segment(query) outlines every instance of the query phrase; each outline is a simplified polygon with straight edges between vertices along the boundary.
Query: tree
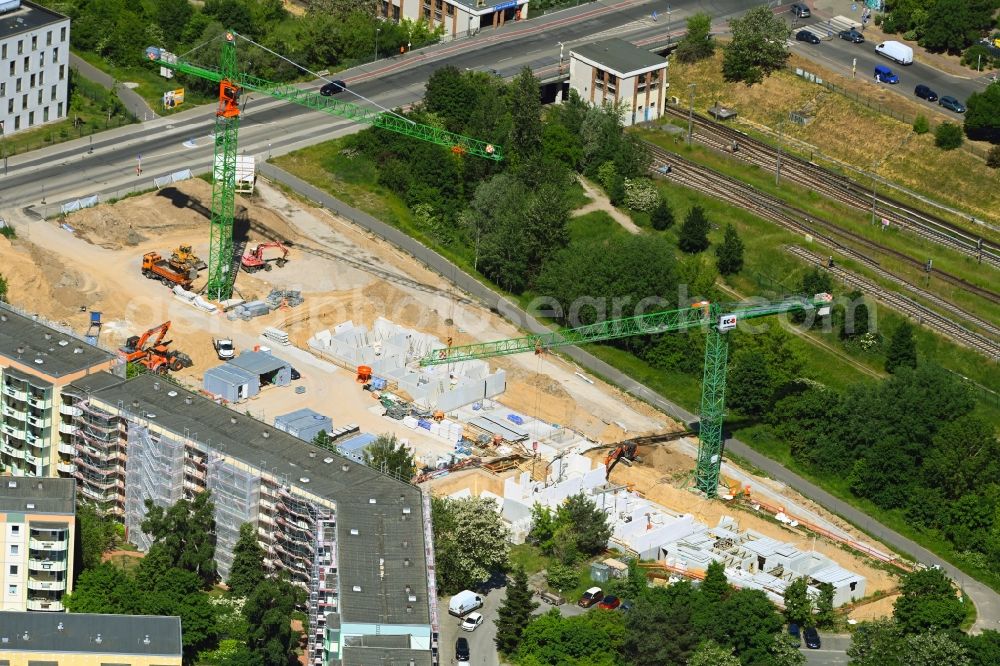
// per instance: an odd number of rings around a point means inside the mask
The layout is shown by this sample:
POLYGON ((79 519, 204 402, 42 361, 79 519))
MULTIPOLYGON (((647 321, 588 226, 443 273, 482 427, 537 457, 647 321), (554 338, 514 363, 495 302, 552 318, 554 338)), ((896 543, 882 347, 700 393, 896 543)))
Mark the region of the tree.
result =
POLYGON ((161 0, 155 5, 154 14, 156 23, 167 40, 167 46, 174 47, 179 43, 186 27, 194 12, 190 2, 186 0, 161 0))
POLYGON ((773 663, 770 654, 773 644, 773 636, 782 630, 782 621, 774 606, 761 590, 740 589, 732 592, 718 610, 716 623, 710 631, 710 637, 721 643, 731 645, 745 666, 757 665, 764 666, 773 663))
POLYGON ((238 662, 264 666, 287 666, 294 657, 292 640, 293 636, 289 619, 294 608, 304 600, 304 593, 286 580, 272 577, 267 579, 254 590, 244 606, 244 615, 249 628, 244 655, 238 662))
POLYGON ((314 445, 327 450, 334 450, 334 445, 329 435, 325 430, 320 430, 315 436, 312 441, 314 445))
POLYGON ((8 282, 6 278, 0 273, 0 302, 7 302, 8 292, 8 282))
POLYGON ((233 549, 233 558, 227 583, 230 592, 233 596, 246 598, 250 596, 265 579, 264 551, 258 543, 256 526, 251 521, 241 525, 238 539, 233 549))
POLYGON ((413 455, 405 443, 398 441, 396 434, 382 434, 370 445, 363 450, 363 459, 366 465, 405 480, 412 479, 416 471, 416 466, 413 455))
POLYGON ((917 364, 917 354, 913 328, 909 322, 904 319, 894 330, 890 337, 886 351, 885 370, 890 373, 895 373, 900 368, 915 368, 917 364))
POLYGON ((962 129, 954 123, 945 122, 938 125, 935 129, 935 145, 944 150, 951 150, 959 148, 963 142, 963 138, 962 129))
POLYGON ((557 521, 562 524, 571 526, 574 533, 577 546, 581 552, 587 555, 597 555, 605 550, 612 532, 606 513, 597 507, 596 503, 581 492, 566 499, 559 507, 557 511, 557 521))
POLYGON ((913 123, 913 131, 917 134, 927 134, 930 130, 930 125, 927 117, 922 114, 918 114, 913 123))
POLYGON ((432 516, 438 578, 443 593, 452 593, 486 582, 494 572, 500 571, 507 565, 509 552, 508 531, 501 520, 494 499, 470 497, 459 499, 432 498, 432 516))
POLYGON ((902 661, 902 646, 903 638, 898 626, 892 619, 881 619, 871 622, 866 622, 860 625, 853 635, 852 642, 847 652, 851 666, 910 666, 902 661))
POLYGON ((198 653, 215 645, 218 637, 218 630, 215 607, 211 604, 207 595, 202 592, 202 580, 196 573, 175 567, 150 567, 145 558, 136 572, 136 584, 142 604, 137 614, 177 616, 181 617, 184 664, 192 664, 198 653))
POLYGON ((530 623, 533 611, 538 607, 538 603, 533 600, 532 593, 528 586, 527 576, 523 568, 518 566, 513 571, 508 580, 505 597, 497 611, 495 643, 499 652, 505 655, 513 655, 519 646, 524 629, 530 623))
POLYGON ((870 312, 862 294, 858 292, 853 292, 847 296, 849 302, 844 305, 841 321, 840 338, 845 339, 860 338, 868 333, 870 329, 870 312))
POLYGON ((993 0, 936 0, 929 5, 920 40, 921 45, 932 51, 946 51, 957 54, 978 39, 981 30, 988 30, 993 25, 992 16, 996 6, 993 0))
POLYGON ((542 145, 541 95, 538 81, 530 67, 525 66, 513 80, 510 85, 511 113, 511 131, 507 149, 517 169, 534 160, 540 152, 542 145))
POLYGON ((141 525, 142 530, 153 538, 147 558, 157 551, 163 555, 170 566, 193 572, 199 576, 206 590, 216 582, 214 505, 211 500, 210 490, 196 494, 193 500, 181 499, 166 510, 147 499, 145 503, 147 514, 141 525))
POLYGON ((790 31, 782 18, 774 14, 768 6, 761 5, 747 11, 741 18, 733 19, 730 23, 732 39, 724 51, 723 64, 724 79, 731 82, 742 81, 748 86, 760 83, 773 72, 782 68, 789 57, 787 42, 790 31))
POLYGON ((523 632, 521 644, 514 662, 536 666, 614 666, 620 663, 618 656, 624 643, 626 634, 623 613, 595 612, 563 618, 556 608, 534 619, 523 632))
POLYGON ((993 666, 1000 663, 1000 633, 994 630, 985 630, 977 635, 968 635, 964 637, 965 647, 969 657, 971 666, 993 666))
POLYGON ((801 281, 801 292, 810 296, 821 293, 829 293, 833 291, 833 282, 830 274, 815 267, 812 267, 803 274, 801 281))
POLYGON ((947 499, 954 500, 979 490, 984 479, 1000 479, 1000 444, 990 423, 977 414, 967 414, 942 424, 939 431, 933 437, 932 444, 924 459, 923 473, 928 485, 939 489, 947 499))
POLYGON ((710 225, 703 208, 695 204, 686 215, 679 234, 679 246, 682 251, 692 254, 704 251, 709 247, 708 233, 710 225))
POLYGON ((101 563, 103 553, 112 548, 116 540, 115 523, 105 518, 93 505, 86 503, 78 503, 76 510, 77 519, 82 551, 82 569, 92 569, 101 563))
POLYGON ((578 571, 572 567, 557 561, 550 564, 546 570, 546 583, 550 588, 561 592, 565 590, 574 588, 579 584, 580 578, 578 571))
POLYGON ((706 13, 696 13, 688 18, 686 23, 687 31, 675 51, 675 56, 679 62, 691 63, 711 57, 714 53, 715 47, 715 42, 711 35, 711 16, 706 13))
POLYGON ((725 600, 733 590, 726 577, 724 567, 720 562, 714 560, 708 564, 706 575, 699 588, 700 595, 713 605, 718 604, 725 600))
POLYGON ((1000 142, 1000 82, 994 82, 981 92, 973 92, 966 102, 967 109, 964 120, 964 129, 967 136, 973 140, 985 140, 995 144, 1000 142))
POLYGON ((932 629, 949 630, 958 628, 966 616, 966 610, 962 601, 958 598, 950 580, 942 570, 932 568, 904 574, 900 588, 901 593, 894 606, 894 617, 901 631, 905 634, 915 634, 932 629))
POLYGON ((832 627, 835 621, 834 600, 834 587, 829 583, 825 582, 819 584, 819 595, 816 601, 816 613, 814 618, 816 626, 820 628, 827 628, 832 627))
POLYGON ((944 663, 950 666, 967 666, 971 663, 964 646, 953 633, 944 631, 930 631, 917 634, 908 635, 904 639, 903 660, 909 666, 939 666, 944 663))
POLYGON ((770 410, 777 387, 775 379, 767 365, 765 355, 757 351, 741 351, 733 354, 728 375, 728 402, 730 407, 748 417, 759 418, 763 416, 770 410))
POLYGON ((675 221, 673 212, 668 202, 661 196, 657 204, 650 213, 650 220, 652 228, 658 231, 663 231, 673 226, 675 221))
POLYGON ((813 608, 813 603, 808 594, 808 581, 803 577, 798 577, 784 591, 785 618, 790 623, 806 626, 812 618, 813 608))
POLYGON ((538 547, 545 553, 550 553, 552 545, 551 541, 558 526, 555 521, 555 515, 547 508, 537 502, 533 506, 531 511, 532 517, 531 524, 531 528, 528 535, 528 541, 538 547))
POLYGON ((643 580, 643 594, 629 597, 634 601, 633 607, 626 615, 626 630, 625 655, 633 666, 659 666, 663 664, 683 664, 694 654, 701 638, 695 626, 693 612, 698 604, 698 594, 689 582, 681 582, 665 588, 646 589, 643 580))
POLYGON ((767 661, 768 666, 798 666, 807 662, 807 659, 797 644, 793 644, 789 639, 789 636, 780 631, 772 637, 771 644, 769 648, 769 661, 767 661))
POLYGON ((686 662, 687 666, 743 666, 741 661, 738 656, 734 656, 732 648, 722 646, 710 639, 700 644, 697 649, 686 662))
POLYGON ((95 566, 84 570, 77 581, 72 594, 64 596, 63 603, 71 613, 138 614, 142 606, 134 581, 126 572, 110 563, 100 563, 95 566))
POLYGON ((744 260, 744 246, 736 231, 735 227, 731 224, 727 224, 724 235, 723 243, 716 247, 717 264, 720 275, 732 275, 740 272, 743 266, 744 260))

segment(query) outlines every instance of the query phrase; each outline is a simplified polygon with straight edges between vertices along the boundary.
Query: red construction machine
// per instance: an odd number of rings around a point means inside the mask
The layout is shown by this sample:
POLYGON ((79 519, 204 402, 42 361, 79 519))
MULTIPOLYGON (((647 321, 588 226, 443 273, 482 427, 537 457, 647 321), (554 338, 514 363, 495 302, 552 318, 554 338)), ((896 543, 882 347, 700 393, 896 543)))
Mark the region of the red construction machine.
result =
POLYGON ((244 271, 251 273, 261 270, 270 271, 272 268, 272 263, 282 268, 287 262, 289 251, 280 243, 276 241, 269 242, 259 243, 253 250, 248 253, 243 255, 241 259, 241 265, 244 271), (281 257, 276 257, 266 258, 264 252, 269 249, 275 249, 281 251, 281 257))

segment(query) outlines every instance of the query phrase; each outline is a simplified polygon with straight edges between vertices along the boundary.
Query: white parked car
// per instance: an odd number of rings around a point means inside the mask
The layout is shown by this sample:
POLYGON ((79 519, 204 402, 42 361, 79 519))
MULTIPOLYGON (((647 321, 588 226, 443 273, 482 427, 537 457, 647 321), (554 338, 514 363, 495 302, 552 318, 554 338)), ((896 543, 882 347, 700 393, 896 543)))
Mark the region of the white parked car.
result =
POLYGON ((464 618, 461 624, 461 630, 472 632, 482 624, 484 619, 481 614, 474 612, 464 618))

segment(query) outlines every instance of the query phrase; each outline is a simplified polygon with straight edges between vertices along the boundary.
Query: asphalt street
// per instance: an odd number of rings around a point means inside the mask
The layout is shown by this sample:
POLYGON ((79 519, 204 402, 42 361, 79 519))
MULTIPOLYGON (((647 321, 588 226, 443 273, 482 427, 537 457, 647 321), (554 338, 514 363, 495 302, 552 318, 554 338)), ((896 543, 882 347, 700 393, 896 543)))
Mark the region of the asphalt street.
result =
POLYGON ((850 645, 851 639, 849 635, 826 634, 821 632, 820 649, 809 649, 804 646, 801 648, 806 657, 806 662, 811 666, 840 666, 848 664, 846 652, 850 645))

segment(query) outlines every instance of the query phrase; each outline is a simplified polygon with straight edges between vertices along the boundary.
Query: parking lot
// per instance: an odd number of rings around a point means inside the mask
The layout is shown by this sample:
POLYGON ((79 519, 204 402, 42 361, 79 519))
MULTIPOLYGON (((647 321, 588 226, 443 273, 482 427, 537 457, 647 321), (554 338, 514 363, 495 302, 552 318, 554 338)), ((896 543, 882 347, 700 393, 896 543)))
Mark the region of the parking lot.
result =
POLYGON ((808 649, 804 647, 802 649, 810 666, 840 666, 848 664, 846 652, 850 645, 851 641, 850 635, 838 635, 821 633, 821 649, 808 649))

